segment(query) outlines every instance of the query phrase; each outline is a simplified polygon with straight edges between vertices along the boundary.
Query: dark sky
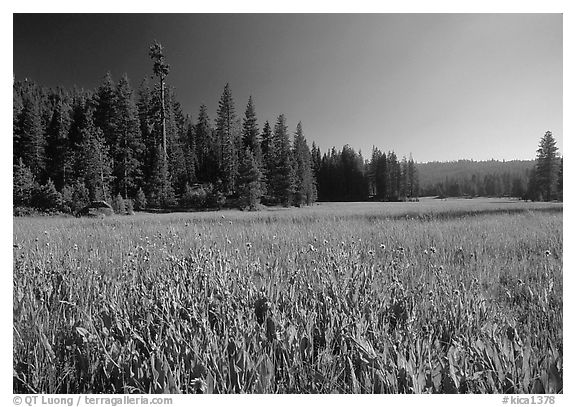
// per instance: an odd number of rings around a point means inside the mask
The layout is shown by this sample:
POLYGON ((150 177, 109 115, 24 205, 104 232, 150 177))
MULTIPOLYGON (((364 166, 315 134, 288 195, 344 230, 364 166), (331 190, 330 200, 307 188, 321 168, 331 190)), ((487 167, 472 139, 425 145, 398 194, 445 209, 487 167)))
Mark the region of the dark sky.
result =
POLYGON ((124 14, 88 15, 70 14, 50 15, 14 14, 14 73, 17 79, 27 77, 45 86, 63 85, 95 88, 108 70, 117 79, 126 72, 136 88, 144 76, 151 74, 151 62, 147 53, 149 45, 155 38, 164 45, 168 63, 173 67, 167 81, 174 87, 185 112, 196 118, 201 103, 207 103, 212 120, 225 83, 230 83, 238 114, 243 114, 249 95, 254 97, 260 126, 266 119, 273 123, 280 112, 287 116, 290 132, 300 119, 309 143, 316 141, 323 151, 334 145, 340 148, 346 142, 369 158, 372 145, 404 155, 411 153, 417 161, 450 160, 461 158, 486 159, 534 159, 539 139, 548 130, 552 130, 562 150, 562 16, 558 14, 309 14, 236 14, 124 14))

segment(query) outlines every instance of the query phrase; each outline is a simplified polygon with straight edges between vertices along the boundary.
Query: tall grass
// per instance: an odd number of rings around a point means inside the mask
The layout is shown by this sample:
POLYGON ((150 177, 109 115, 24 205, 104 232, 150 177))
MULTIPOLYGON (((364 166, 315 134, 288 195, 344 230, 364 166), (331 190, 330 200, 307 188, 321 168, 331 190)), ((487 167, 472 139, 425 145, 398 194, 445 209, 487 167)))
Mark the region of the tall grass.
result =
POLYGON ((14 392, 93 392, 175 392, 438 393, 465 392, 496 393, 562 392, 562 214, 560 205, 460 201, 428 202, 421 204, 368 204, 322 205, 307 209, 246 213, 238 212, 144 215, 103 219, 41 218, 14 219, 14 392))

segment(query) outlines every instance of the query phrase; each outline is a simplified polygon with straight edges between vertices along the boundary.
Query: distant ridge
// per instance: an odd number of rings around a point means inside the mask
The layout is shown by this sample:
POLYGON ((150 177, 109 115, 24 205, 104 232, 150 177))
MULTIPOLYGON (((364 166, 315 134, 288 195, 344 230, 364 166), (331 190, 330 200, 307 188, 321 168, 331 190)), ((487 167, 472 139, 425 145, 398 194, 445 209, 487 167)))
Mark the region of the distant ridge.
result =
POLYGON ((437 183, 444 182, 446 178, 453 179, 469 179, 474 175, 481 177, 488 175, 495 175, 499 176, 506 173, 513 177, 517 176, 522 178, 527 177, 529 171, 535 164, 535 160, 513 160, 509 161, 489 160, 483 160, 479 161, 462 159, 458 161, 417 163, 416 165, 419 173, 420 187, 424 189, 437 183))

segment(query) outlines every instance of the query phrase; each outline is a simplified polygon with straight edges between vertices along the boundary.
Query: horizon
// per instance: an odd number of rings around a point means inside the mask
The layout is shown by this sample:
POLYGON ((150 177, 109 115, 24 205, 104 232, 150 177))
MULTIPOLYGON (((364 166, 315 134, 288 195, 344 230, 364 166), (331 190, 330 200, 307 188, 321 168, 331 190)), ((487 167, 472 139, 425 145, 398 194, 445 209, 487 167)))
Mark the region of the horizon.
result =
POLYGON ((243 117, 248 97, 254 96, 259 128, 268 120, 272 127, 278 115, 285 114, 291 135, 300 120, 310 146, 314 141, 324 153, 334 147, 340 150, 346 143, 369 160, 373 145, 383 151, 395 151, 399 157, 413 155, 415 162, 491 161, 535 160, 539 140, 547 130, 552 131, 562 156, 562 14, 405 14, 345 15, 211 14, 162 15, 158 14, 86 15, 14 14, 14 76, 17 81, 28 78, 42 86, 95 89, 109 70, 115 82, 126 72, 133 89, 137 89, 143 77, 152 75, 152 63, 148 56, 148 47, 155 38, 163 44, 171 71, 167 78, 167 86, 173 86, 184 111, 195 123, 201 103, 206 103, 212 123, 224 84, 230 83, 238 118, 243 117))

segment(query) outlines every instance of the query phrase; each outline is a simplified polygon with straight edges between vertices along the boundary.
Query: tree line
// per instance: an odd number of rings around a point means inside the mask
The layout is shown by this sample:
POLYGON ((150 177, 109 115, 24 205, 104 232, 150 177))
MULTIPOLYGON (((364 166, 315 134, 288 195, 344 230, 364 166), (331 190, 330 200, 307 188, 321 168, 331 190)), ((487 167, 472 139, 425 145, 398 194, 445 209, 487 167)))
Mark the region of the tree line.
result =
POLYGON ((195 119, 184 113, 173 88, 167 84, 171 68, 167 62, 161 45, 154 42, 149 51, 155 80, 144 79, 135 91, 125 73, 116 83, 109 72, 95 90, 55 88, 48 89, 28 80, 13 80, 13 120, 14 206, 76 212, 91 201, 108 200, 117 212, 147 209, 184 208, 220 208, 225 205, 257 210, 260 204, 291 206, 311 205, 319 199, 344 201, 369 199, 393 200, 418 196, 417 173, 413 159, 399 161, 394 152, 383 153, 375 147, 371 162, 367 162, 347 144, 340 152, 333 149, 323 155, 314 143, 310 149, 300 122, 290 134, 285 116, 281 113, 274 122, 265 121, 259 128, 254 99, 250 96, 242 115, 238 115, 230 84, 225 85, 213 122, 209 116, 207 106, 201 105, 195 119))
POLYGON ((80 89, 46 89, 26 80, 13 82, 13 111, 14 206, 35 207, 41 209, 57 209, 73 212, 91 201, 100 200, 127 203, 136 209, 185 207, 198 208, 223 206, 227 202, 247 209, 257 209, 260 203, 288 205, 310 205, 317 200, 316 185, 312 169, 311 153, 300 122, 292 138, 282 113, 272 126, 266 121, 260 132, 257 121, 255 104, 251 96, 242 117, 238 117, 230 86, 226 84, 218 105, 217 115, 213 125, 205 105, 201 105, 196 121, 184 114, 173 89, 165 83, 171 68, 165 61, 162 47, 156 42, 150 49, 154 73, 158 81, 143 80, 137 91, 133 90, 126 74, 116 84, 109 72, 95 91, 80 89))
POLYGON ((317 201, 415 200, 421 195, 460 196, 464 195, 523 196, 528 199, 561 199, 562 165, 551 133, 542 139, 535 167, 520 177, 486 175, 446 180, 433 186, 419 186, 419 166, 412 157, 399 159, 394 151, 384 152, 374 146, 369 161, 347 144, 339 151, 334 147, 323 154, 314 142, 310 149, 300 122, 291 135, 283 114, 259 127, 254 99, 250 96, 242 115, 238 115, 230 84, 224 86, 214 121, 209 116, 207 106, 201 105, 195 119, 184 112, 176 97, 175 89, 167 84, 170 68, 161 45, 154 42, 149 51, 155 80, 144 79, 135 91, 125 73, 116 83, 109 72, 95 90, 55 88, 48 89, 28 80, 13 80, 13 206, 75 213, 90 201, 109 201, 117 212, 148 209, 191 208, 220 208, 225 205, 255 210, 262 204, 292 206, 310 205, 317 201))
POLYGON ((496 197, 512 197, 535 201, 541 201, 562 200, 562 166, 563 160, 559 155, 553 135, 548 131, 541 139, 535 160, 522 161, 518 160, 505 162, 493 160, 480 162, 469 160, 460 160, 452 162, 433 162, 416 165, 420 171, 426 175, 422 181, 421 194, 425 196, 452 197, 475 197, 479 196, 496 197))

